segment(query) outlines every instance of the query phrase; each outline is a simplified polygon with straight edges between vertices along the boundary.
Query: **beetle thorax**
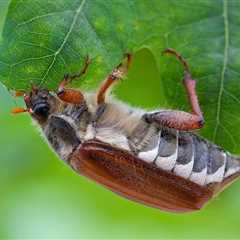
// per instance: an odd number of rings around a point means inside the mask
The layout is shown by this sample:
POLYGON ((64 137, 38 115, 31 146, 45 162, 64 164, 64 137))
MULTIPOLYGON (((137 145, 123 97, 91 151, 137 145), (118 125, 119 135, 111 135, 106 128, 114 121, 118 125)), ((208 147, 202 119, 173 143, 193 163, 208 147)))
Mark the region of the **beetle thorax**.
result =
POLYGON ((98 106, 95 101, 95 96, 92 94, 86 94, 84 104, 78 105, 62 103, 51 114, 48 118, 47 122, 41 125, 45 136, 50 144, 62 159, 66 160, 75 148, 84 141, 97 138, 99 140, 126 150, 130 150, 129 141, 128 142, 129 137, 140 123, 143 114, 142 110, 135 109, 116 101, 111 100, 102 106, 98 106))
POLYGON ((126 105, 119 101, 109 98, 107 102, 101 106, 97 106, 94 95, 90 94, 86 96, 88 108, 93 120, 88 125, 84 139, 85 140, 96 138, 102 141, 119 147, 124 149, 129 150, 128 138, 132 133, 139 123, 143 114, 143 111, 138 109, 132 108, 126 105))

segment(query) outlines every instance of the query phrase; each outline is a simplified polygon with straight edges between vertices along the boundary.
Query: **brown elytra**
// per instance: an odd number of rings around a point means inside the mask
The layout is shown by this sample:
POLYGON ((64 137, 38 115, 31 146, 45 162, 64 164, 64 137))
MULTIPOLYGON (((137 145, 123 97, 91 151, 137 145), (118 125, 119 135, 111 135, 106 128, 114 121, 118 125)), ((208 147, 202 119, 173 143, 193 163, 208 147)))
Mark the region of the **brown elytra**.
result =
POLYGON ((82 146, 74 152, 69 162, 72 168, 77 172, 89 178, 115 192, 137 202, 143 203, 149 206, 155 207, 164 210, 175 212, 188 212, 201 209, 207 202, 223 189, 226 183, 232 182, 239 174, 235 175, 221 183, 215 184, 211 184, 208 186, 201 186, 181 177, 175 175, 170 171, 164 171, 139 159, 127 152, 113 147, 105 143, 96 140, 92 140, 82 144, 82 146))

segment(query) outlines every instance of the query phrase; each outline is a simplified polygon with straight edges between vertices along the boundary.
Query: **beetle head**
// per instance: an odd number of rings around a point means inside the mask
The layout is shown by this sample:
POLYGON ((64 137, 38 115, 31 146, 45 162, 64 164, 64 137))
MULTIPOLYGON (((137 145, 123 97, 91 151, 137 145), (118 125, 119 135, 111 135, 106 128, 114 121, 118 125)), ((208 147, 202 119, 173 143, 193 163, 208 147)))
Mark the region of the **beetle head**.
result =
POLYGON ((45 89, 39 89, 35 87, 33 87, 31 91, 29 93, 25 93, 24 96, 24 100, 26 104, 27 108, 34 119, 35 119, 39 122, 45 122, 48 118, 51 113, 56 109, 57 98, 47 90, 45 89))

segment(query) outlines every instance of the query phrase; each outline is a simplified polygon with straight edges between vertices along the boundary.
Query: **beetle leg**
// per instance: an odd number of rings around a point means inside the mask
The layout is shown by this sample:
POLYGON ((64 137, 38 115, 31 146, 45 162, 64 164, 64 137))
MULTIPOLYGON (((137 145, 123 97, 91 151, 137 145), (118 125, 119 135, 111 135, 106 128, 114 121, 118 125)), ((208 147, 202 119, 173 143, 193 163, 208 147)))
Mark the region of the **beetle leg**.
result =
POLYGON ((161 110, 161 111, 153 113, 148 113, 143 116, 143 117, 147 122, 159 124, 161 126, 178 130, 187 131, 195 130, 203 127, 204 123, 204 119, 198 116, 197 115, 182 111, 170 110, 161 110))
POLYGON ((127 61, 126 65, 122 63, 117 66, 105 80, 101 86, 97 94, 97 102, 99 105, 104 103, 105 101, 106 92, 110 89, 111 86, 125 75, 128 70, 131 63, 132 57, 132 55, 128 53, 127 55, 126 53, 127 61))
POLYGON ((83 67, 79 73, 73 75, 65 74, 64 77, 63 81, 61 82, 59 86, 58 91, 62 91, 65 87, 67 85, 73 81, 74 79, 79 78, 86 73, 89 66, 91 62, 91 61, 88 55, 85 60, 84 66, 83 67))
POLYGON ((88 67, 91 62, 89 57, 87 56, 83 67, 81 71, 77 74, 72 75, 66 74, 65 75, 63 80, 59 85, 57 93, 58 96, 62 101, 74 104, 80 104, 82 103, 84 99, 83 95, 80 91, 72 89, 66 89, 65 87, 75 79, 80 77, 86 73, 88 67))
POLYGON ((166 49, 163 53, 167 53, 176 56, 179 61, 183 64, 185 70, 184 75, 183 83, 187 93, 191 107, 192 113, 174 110, 162 110, 158 112, 145 114, 144 117, 148 122, 154 122, 166 127, 172 128, 180 130, 185 130, 185 131, 197 129, 202 128, 204 124, 204 119, 199 105, 198 98, 196 92, 195 85, 196 87, 196 82, 191 76, 188 65, 185 59, 173 49, 166 49))
POLYGON ((65 89, 65 88, 62 90, 57 92, 57 96, 64 102, 78 105, 79 104, 83 103, 84 101, 84 97, 82 93, 78 90, 72 89, 65 89))

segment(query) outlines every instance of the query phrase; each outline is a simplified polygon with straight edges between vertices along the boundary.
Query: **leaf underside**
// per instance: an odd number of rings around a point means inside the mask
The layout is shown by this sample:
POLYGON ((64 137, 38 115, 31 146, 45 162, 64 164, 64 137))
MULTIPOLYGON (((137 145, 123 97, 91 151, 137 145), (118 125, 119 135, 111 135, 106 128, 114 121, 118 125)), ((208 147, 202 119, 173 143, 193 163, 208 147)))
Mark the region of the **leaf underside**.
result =
POLYGON ((84 80, 76 82, 74 86, 82 86, 83 82, 89 86, 95 86, 123 59, 123 55, 128 52, 134 53, 138 50, 145 47, 151 51, 155 58, 161 77, 161 86, 168 101, 168 105, 173 108, 189 110, 189 106, 180 80, 182 76, 182 67, 172 58, 160 58, 160 52, 170 46, 183 54, 190 64, 193 76, 198 80, 197 90, 202 108, 205 116, 206 124, 201 134, 218 144, 233 152, 240 153, 240 95, 239 72, 240 34, 238 28, 240 21, 240 1, 236 0, 170 0, 166 1, 160 0, 113 0, 60 0, 56 1, 52 0, 13 0, 10 4, 4 28, 0 54, 0 79, 9 89, 29 89, 30 83, 51 89, 55 89, 65 73, 75 73, 80 69, 87 54, 93 61, 84 80))

